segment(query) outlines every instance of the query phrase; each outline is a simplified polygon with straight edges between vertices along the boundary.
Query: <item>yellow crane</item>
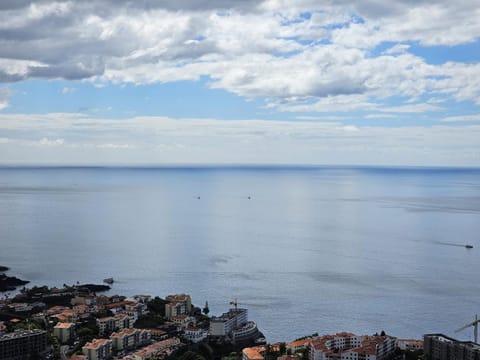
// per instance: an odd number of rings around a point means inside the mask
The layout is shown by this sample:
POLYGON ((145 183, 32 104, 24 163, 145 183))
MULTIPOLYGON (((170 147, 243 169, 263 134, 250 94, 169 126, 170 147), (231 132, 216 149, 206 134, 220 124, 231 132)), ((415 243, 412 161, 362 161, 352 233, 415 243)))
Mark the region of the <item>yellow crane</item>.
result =
POLYGON ((454 331, 457 333, 466 329, 472 326, 474 327, 474 342, 477 343, 478 343, 478 325, 480 321, 480 319, 478 319, 477 315, 475 315, 475 319, 473 322, 469 323, 462 327, 454 331))

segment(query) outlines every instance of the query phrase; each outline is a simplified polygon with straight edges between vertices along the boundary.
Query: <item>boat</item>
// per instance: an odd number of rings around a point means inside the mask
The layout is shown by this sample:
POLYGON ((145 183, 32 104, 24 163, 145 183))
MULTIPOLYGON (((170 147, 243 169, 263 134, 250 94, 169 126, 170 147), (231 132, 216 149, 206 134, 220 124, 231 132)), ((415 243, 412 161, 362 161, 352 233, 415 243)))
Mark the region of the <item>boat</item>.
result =
POLYGON ((102 281, 108 284, 112 284, 114 283, 114 279, 112 278, 107 278, 102 281))
POLYGON ((473 245, 471 245, 468 244, 464 246, 466 247, 464 248, 471 249, 473 248, 473 245))

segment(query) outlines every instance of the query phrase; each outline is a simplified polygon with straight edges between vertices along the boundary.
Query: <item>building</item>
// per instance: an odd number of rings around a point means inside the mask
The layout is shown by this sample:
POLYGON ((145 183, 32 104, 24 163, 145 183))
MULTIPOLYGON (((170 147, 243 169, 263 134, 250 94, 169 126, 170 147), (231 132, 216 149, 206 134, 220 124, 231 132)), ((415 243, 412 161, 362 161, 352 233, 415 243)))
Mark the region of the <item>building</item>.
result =
POLYGON ((12 360, 29 359, 34 355, 40 355, 44 353, 48 350, 47 343, 47 333, 42 330, 17 330, 17 331, 0 336, 0 359, 5 360, 12 360))
POLYGON ((171 318, 172 322, 178 325, 183 328, 187 327, 188 326, 195 326, 196 324, 196 318, 191 316, 183 315, 178 315, 171 318))
POLYGON ((159 329, 149 329, 149 330, 151 334, 151 338, 157 341, 166 339, 168 338, 168 334, 166 331, 159 329))
POLYGON ((290 342, 286 344, 286 349, 292 351, 290 352, 295 353, 303 350, 309 347, 310 344, 312 340, 312 338, 304 338, 306 339, 297 340, 290 342))
POLYGON ((244 348, 242 351, 242 360, 264 360, 264 358, 263 354, 265 350, 265 346, 255 346, 257 347, 244 348))
POLYGON ((300 356, 296 355, 283 355, 279 357, 278 356, 277 360, 300 360, 300 356))
MULTIPOLYGON (((265 345, 261 345, 259 346, 244 348, 242 351, 242 360, 264 360, 264 356, 267 350, 267 346, 265 345)), ((280 350, 280 348, 279 343, 275 344, 271 344, 270 349, 272 352, 277 352, 277 354, 280 350)))
POLYGON ((239 309, 231 309, 227 312, 218 317, 212 317, 210 323, 210 327, 209 332, 211 336, 217 337, 223 337, 231 335, 232 330, 245 324, 248 322, 248 313, 247 309, 237 308, 239 309))
POLYGON ((191 299, 190 295, 186 294, 178 294, 174 295, 168 295, 166 298, 167 304, 165 304, 165 315, 170 321, 174 316, 190 314, 192 309, 191 299))
POLYGON ((100 318, 96 320, 99 331, 102 335, 109 332, 117 331, 133 327, 134 318, 128 315, 124 314, 117 314, 117 315, 109 317, 100 318))
POLYGON ((72 323, 65 323, 59 322, 54 326, 53 331, 54 335, 58 338, 61 343, 64 344, 68 342, 75 337, 75 325, 72 323))
POLYGON ((247 321, 247 322, 236 328, 232 330, 231 334, 231 338, 233 342, 238 342, 251 339, 258 337, 259 333, 256 323, 253 321, 247 321))
POLYGON ((163 358, 169 356, 179 348, 183 345, 178 338, 171 338, 157 342, 139 350, 134 353, 122 359, 127 360, 144 360, 152 358, 163 358))
POLYGON ((151 335, 149 330, 141 329, 127 329, 123 329, 122 331, 114 333, 109 337, 112 342, 112 348, 115 350, 121 350, 119 351, 135 349, 141 346, 149 344, 151 340, 151 335))
POLYGON ((411 339, 397 339, 396 341, 396 345, 399 349, 403 350, 412 351, 422 350, 424 346, 424 342, 423 340, 411 339))
POLYGON ((468 341, 461 341, 454 339, 442 334, 426 334, 424 337, 424 345, 425 359, 430 360, 480 360, 480 345, 476 343, 468 341))
POLYGON ((194 343, 197 343, 202 341, 206 339, 208 335, 207 331, 203 329, 194 327, 186 327, 184 331, 184 337, 188 340, 194 343))
POLYGON ((88 360, 104 360, 110 358, 112 355, 112 341, 108 339, 95 339, 91 342, 82 347, 82 352, 86 356, 88 360))
POLYGON ((395 338, 388 336, 358 336, 352 333, 344 333, 346 332, 333 335, 325 335, 311 340, 310 347, 310 360, 382 360, 395 351, 395 338))

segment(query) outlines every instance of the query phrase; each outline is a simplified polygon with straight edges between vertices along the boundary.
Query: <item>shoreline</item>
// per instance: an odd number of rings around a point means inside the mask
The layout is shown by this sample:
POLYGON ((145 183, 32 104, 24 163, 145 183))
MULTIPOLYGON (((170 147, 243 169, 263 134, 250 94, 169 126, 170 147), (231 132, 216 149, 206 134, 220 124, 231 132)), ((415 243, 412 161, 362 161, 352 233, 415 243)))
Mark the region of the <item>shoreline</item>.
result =
POLYGON ((19 287, 26 285, 26 284, 30 283, 30 281, 21 279, 14 276, 8 276, 4 273, 10 270, 8 267, 0 265, 0 293, 8 292, 10 291, 14 291, 19 287))

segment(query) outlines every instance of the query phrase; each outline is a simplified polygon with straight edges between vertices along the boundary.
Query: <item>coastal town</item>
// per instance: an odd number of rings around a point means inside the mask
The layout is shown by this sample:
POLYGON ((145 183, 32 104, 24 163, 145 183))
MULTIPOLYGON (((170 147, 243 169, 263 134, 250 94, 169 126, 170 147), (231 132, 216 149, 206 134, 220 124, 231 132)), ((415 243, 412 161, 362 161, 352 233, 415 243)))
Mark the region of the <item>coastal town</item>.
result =
POLYGON ((189 294, 171 294, 164 297, 145 295, 126 296, 118 295, 107 296, 101 293, 111 289, 109 285, 78 284, 72 285, 65 284, 61 287, 23 287, 11 297, 6 294, 0 297, 0 360, 30 359, 95 360, 120 359, 124 360, 177 359, 272 360, 324 360, 447 359, 453 354, 459 354, 457 358, 480 359, 480 346, 472 342, 461 342, 441 334, 426 334, 423 339, 400 339, 386 334, 360 335, 348 332, 340 332, 333 334, 314 334, 298 339, 286 339, 282 342, 272 344, 268 343, 256 323, 248 318, 248 309, 238 307, 236 299, 225 303, 231 306, 220 316, 209 316, 208 302, 201 308, 194 305, 189 294))

